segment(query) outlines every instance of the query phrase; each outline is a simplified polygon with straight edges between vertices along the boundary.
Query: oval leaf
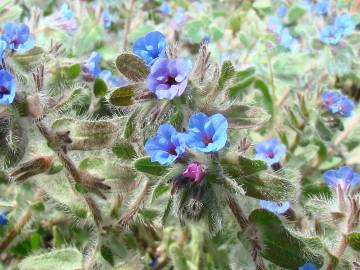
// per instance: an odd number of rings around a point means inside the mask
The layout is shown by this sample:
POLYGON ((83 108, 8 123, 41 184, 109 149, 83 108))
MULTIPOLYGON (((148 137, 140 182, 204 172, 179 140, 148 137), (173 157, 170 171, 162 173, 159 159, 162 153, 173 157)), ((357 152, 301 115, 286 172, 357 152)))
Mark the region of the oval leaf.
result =
POLYGON ((263 108, 251 106, 243 105, 232 105, 227 109, 221 112, 227 119, 229 123, 229 128, 246 128, 255 127, 263 124, 269 120, 270 116, 263 108))
POLYGON ((149 157, 145 157, 143 158, 137 159, 134 164, 135 167, 138 171, 149 174, 159 176, 166 172, 167 167, 161 165, 160 163, 156 162, 151 162, 150 158, 149 157))
POLYGON ((112 92, 109 98, 109 101, 112 105, 117 106, 128 106, 133 104, 133 99, 132 99, 135 95, 135 91, 138 86, 137 84, 131 84, 133 85, 128 85, 118 88, 112 92))
POLYGON ((137 56, 133 54, 128 53, 124 53, 117 57, 116 61, 116 65, 119 71, 127 78, 132 81, 139 82, 144 81, 148 75, 150 71, 149 67, 146 64, 142 59, 137 56))

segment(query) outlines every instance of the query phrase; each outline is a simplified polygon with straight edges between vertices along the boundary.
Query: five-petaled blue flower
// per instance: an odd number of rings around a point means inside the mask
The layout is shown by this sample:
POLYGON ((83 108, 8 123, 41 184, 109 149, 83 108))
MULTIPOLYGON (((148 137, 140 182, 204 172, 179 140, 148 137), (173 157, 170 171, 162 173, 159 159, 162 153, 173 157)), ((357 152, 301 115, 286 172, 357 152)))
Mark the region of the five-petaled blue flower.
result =
POLYGON ((187 133, 185 135, 186 143, 189 147, 197 150, 201 152, 215 152, 221 150, 225 145, 227 141, 227 133, 228 123, 226 118, 222 114, 218 113, 211 116, 210 117, 203 113, 199 112, 191 116, 189 120, 189 124, 187 133))
POLYGON ((260 205, 262 208, 274 213, 279 214, 284 214, 290 207, 290 202, 276 202, 272 201, 260 200, 260 205))
POLYGON ((0 70, 0 104, 3 104, 7 105, 12 103, 15 97, 16 90, 16 86, 14 77, 12 74, 5 70, 0 70))
POLYGON ((278 34, 280 34, 282 30, 283 26, 282 22, 279 18, 272 16, 271 15, 268 19, 267 26, 268 30, 273 33, 278 34))
POLYGON ((112 23, 112 19, 109 12, 107 11, 109 10, 104 10, 102 13, 102 23, 105 29, 109 29, 111 27, 112 23))
POLYGON ((334 170, 334 169, 326 171, 323 175, 326 184, 332 187, 336 187, 338 185, 344 189, 351 186, 355 186, 356 184, 360 182, 360 175, 352 170, 352 168, 348 166, 344 166, 337 169, 339 170, 334 170))
POLYGON ((262 160, 268 163, 270 166, 274 164, 279 163, 281 159, 284 155, 286 152, 286 147, 285 145, 280 143, 277 139, 269 139, 269 140, 259 143, 255 145, 256 154, 255 158, 262 160))
POLYGON ((334 24, 334 26, 342 36, 347 36, 351 35, 355 28, 355 24, 351 17, 349 15, 343 14, 345 15, 340 15, 336 17, 334 24))
POLYGON ((292 49, 298 42, 290 33, 288 28, 284 28, 281 32, 280 36, 279 37, 279 42, 281 46, 287 49, 292 49))
POLYGON ((7 225, 8 221, 6 214, 6 212, 1 212, 0 215, 0 225, 7 225))
POLYGON ((353 115, 353 111, 355 107, 355 103, 345 95, 341 95, 339 92, 335 91, 331 91, 325 90, 322 95, 322 103, 327 110, 333 113, 339 113, 341 116, 348 117, 353 115))
POLYGON ((133 46, 133 52, 140 57, 145 60, 145 61, 148 65, 152 65, 157 59, 161 58, 166 57, 166 41, 165 36, 161 33, 157 31, 154 31, 147 34, 147 35, 136 40, 133 46))
POLYGON ((342 36, 341 33, 337 27, 333 26, 327 26, 323 28, 320 33, 320 40, 324 43, 326 44, 337 45, 341 39, 342 36))
POLYGON ((158 162, 161 164, 170 164, 172 163, 185 152, 185 142, 184 138, 182 134, 177 132, 173 126, 169 124, 162 124, 159 128, 155 137, 148 139, 145 145, 145 149, 146 153, 150 156, 152 162, 158 162))
POLYGON ((282 17, 286 16, 286 15, 288 11, 288 7, 284 4, 283 3, 278 7, 277 12, 277 16, 282 17))
POLYGON ((85 64, 83 66, 83 70, 84 72, 89 74, 94 78, 98 77, 101 71, 100 66, 101 57, 99 53, 97 52, 92 52, 89 58, 85 64))
POLYGON ((7 48, 8 48, 15 51, 21 52, 25 52, 33 48, 35 44, 35 42, 33 38, 30 34, 30 32, 29 28, 26 24, 20 23, 18 24, 10 22, 6 22, 3 28, 3 33, 1 37, 1 39, 5 41, 7 44, 7 48))
POLYGON ((312 11, 318 14, 319 15, 327 15, 329 13, 330 5, 328 0, 321 0, 312 5, 312 11))
POLYGON ((298 268, 298 270, 317 270, 316 266, 314 264, 310 263, 305 263, 304 265, 298 268))
POLYGON ((190 65, 186 61, 179 59, 172 59, 162 58, 157 60, 151 68, 151 71, 147 78, 147 86, 150 91, 156 94, 157 98, 162 99, 166 99, 170 100, 177 96, 181 96, 185 90, 188 82, 188 75, 190 71, 190 65))

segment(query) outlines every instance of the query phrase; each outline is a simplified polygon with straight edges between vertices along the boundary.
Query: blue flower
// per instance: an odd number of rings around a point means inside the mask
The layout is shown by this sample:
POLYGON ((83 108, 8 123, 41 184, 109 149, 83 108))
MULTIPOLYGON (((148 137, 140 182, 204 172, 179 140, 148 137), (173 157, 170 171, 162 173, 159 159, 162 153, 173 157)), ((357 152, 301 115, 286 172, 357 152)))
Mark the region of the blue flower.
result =
POLYGON ((86 63, 82 66, 84 72, 89 74, 94 78, 98 77, 101 71, 100 66, 101 57, 99 53, 97 52, 92 52, 89 58, 86 63))
POLYGON ((321 0, 312 6, 312 11, 318 14, 319 15, 327 15, 329 12, 330 7, 329 2, 328 0, 321 0))
POLYGON ((268 19, 267 26, 268 30, 273 33, 280 34, 283 27, 282 21, 278 18, 273 16, 270 16, 268 19))
POLYGON ((172 125, 168 124, 162 124, 159 128, 155 137, 148 139, 145 145, 145 149, 146 153, 150 156, 152 162, 158 162, 161 164, 170 164, 172 163, 185 152, 185 142, 182 134, 178 133, 172 125))
POLYGON ((341 116, 348 117, 353 115, 353 111, 355 108, 355 104, 352 100, 336 91, 331 91, 325 90, 322 95, 322 103, 327 110, 333 113, 339 113, 341 116))
POLYGON ((103 79, 109 87, 113 88, 118 87, 125 84, 126 82, 125 80, 121 80, 121 79, 113 75, 111 71, 109 70, 102 70, 99 75, 99 78, 103 79))
POLYGON ((350 16, 345 14, 346 15, 341 15, 336 17, 334 24, 334 27, 337 28, 338 32, 340 32, 340 34, 344 36, 348 36, 351 35, 355 28, 355 24, 351 17, 350 16))
POLYGON ((103 10, 102 17, 102 23, 105 29, 106 29, 110 28, 112 24, 112 20, 109 12, 107 11, 109 10, 105 10, 104 12, 103 10))
POLYGON ((286 151, 286 147, 285 145, 280 143, 277 139, 269 139, 269 140, 259 143, 255 145, 256 154, 255 158, 258 159, 262 160, 268 163, 270 166, 279 162, 280 162, 281 158, 285 155, 286 151))
POLYGON ((292 48, 297 44, 297 40, 291 36, 290 32, 289 32, 288 28, 284 28, 281 32, 280 36, 279 37, 279 42, 281 46, 287 49, 291 49, 292 48))
POLYGON ((14 77, 12 74, 5 70, 0 70, 0 104, 3 104, 7 105, 12 103, 15 97, 16 91, 16 86, 14 77))
POLYGON ((197 150, 201 152, 213 152, 221 150, 225 145, 227 141, 227 133, 228 123, 226 118, 221 114, 215 114, 209 117, 205 113, 200 112, 191 116, 189 120, 189 127, 188 131, 185 135, 186 143, 189 147, 197 150))
POLYGON ((3 58, 5 51, 7 47, 7 44, 4 40, 0 40, 0 60, 3 58))
POLYGON ((29 27, 25 24, 19 23, 21 24, 16 24, 11 22, 7 22, 4 26, 3 31, 1 38, 3 40, 7 43, 7 48, 8 48, 15 51, 21 52, 25 52, 33 48, 35 44, 35 42, 33 38, 30 34, 30 32, 29 27))
POLYGON ((276 202, 272 201, 260 200, 260 206, 265 209, 271 212, 278 214, 284 214, 290 207, 290 202, 276 202))
POLYGON ((277 12, 277 16, 282 17, 286 16, 286 15, 288 11, 288 7, 284 4, 283 3, 278 7, 277 12))
POLYGON ((332 187, 337 187, 335 186, 339 185, 343 188, 348 188, 346 187, 355 186, 359 181, 360 183, 360 175, 352 170, 352 168, 348 166, 344 166, 342 167, 341 167, 337 170, 330 170, 326 171, 323 175, 326 184, 332 187))
POLYGON ((0 212, 0 225, 7 225, 8 221, 6 214, 6 212, 2 212, 1 214, 0 212))
POLYGON ((298 270, 317 270, 316 266, 314 264, 310 263, 305 263, 304 265, 298 268, 298 270))
POLYGON ((55 12, 55 22, 56 20, 58 26, 66 30, 71 32, 76 30, 78 26, 74 15, 72 11, 69 7, 67 3, 63 3, 60 9, 56 14, 55 12))
POLYGON ((185 9, 181 8, 177 8, 174 16, 170 23, 170 25, 173 29, 178 30, 180 29, 183 24, 189 17, 186 12, 185 9))
POLYGON ((327 26, 323 28, 320 33, 320 40, 324 43, 326 44, 337 45, 338 43, 341 39, 341 33, 337 27, 333 26, 327 26))
POLYGON ((165 15, 169 15, 171 12, 171 8, 168 2, 164 1, 159 8, 160 12, 165 15))
POLYGON ((148 65, 152 65, 158 58, 166 57, 166 43, 165 36, 161 33, 157 31, 155 31, 147 34, 147 35, 136 40, 133 46, 133 52, 140 57, 145 60, 145 61, 148 65))

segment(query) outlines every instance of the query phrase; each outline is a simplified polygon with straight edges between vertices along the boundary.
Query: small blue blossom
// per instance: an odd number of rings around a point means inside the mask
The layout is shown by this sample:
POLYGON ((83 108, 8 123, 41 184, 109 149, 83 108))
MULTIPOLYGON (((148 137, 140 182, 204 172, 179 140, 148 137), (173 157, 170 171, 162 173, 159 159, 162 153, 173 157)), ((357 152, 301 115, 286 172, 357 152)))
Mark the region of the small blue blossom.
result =
POLYGON ((21 52, 25 52, 33 48, 35 44, 35 42, 33 38, 30 34, 30 32, 29 27, 25 24, 21 24, 23 23, 18 24, 10 22, 6 22, 3 28, 3 33, 1 37, 1 39, 7 43, 7 48, 8 48, 15 51, 21 52))
POLYGON ((188 131, 185 135, 186 143, 189 147, 197 150, 201 152, 215 152, 221 150, 225 145, 227 141, 227 134, 228 122, 226 118, 221 114, 217 113, 209 117, 205 114, 200 112, 191 116, 189 120, 189 127, 188 131))
POLYGON ((339 113, 341 116, 348 117, 353 115, 353 111, 355 108, 355 104, 352 100, 336 91, 331 91, 325 90, 322 95, 321 101, 325 108, 332 113, 339 113))
POLYGON ((170 25, 173 29, 178 30, 182 27, 183 24, 189 17, 186 12, 183 8, 180 7, 176 9, 176 12, 170 23, 170 25))
POLYGON ((152 162, 158 162, 161 164, 170 164, 172 163, 185 152, 185 142, 182 134, 178 133, 172 125, 168 124, 162 124, 159 128, 155 137, 148 139, 145 145, 145 149, 146 153, 150 156, 152 162))
POLYGON ((317 270, 316 266, 314 264, 310 263, 305 263, 304 265, 298 268, 298 270, 317 270))
POLYGON ((125 80, 121 80, 121 79, 113 75, 111 71, 109 70, 102 70, 99 75, 99 78, 103 79, 109 87, 113 88, 120 87, 120 86, 125 84, 126 82, 125 80))
POLYGON ((145 61, 148 65, 152 65, 157 59, 161 58, 166 57, 166 41, 165 36, 161 33, 157 31, 154 31, 147 34, 147 35, 136 40, 133 46, 133 52, 140 57, 145 60, 145 61))
POLYGON ((89 74, 94 78, 98 77, 100 73, 101 70, 100 65, 101 57, 99 53, 97 52, 92 52, 89 58, 86 63, 82 66, 84 72, 89 74))
POLYGON ((280 143, 277 139, 269 139, 269 140, 259 143, 255 145, 256 154, 255 158, 258 159, 262 160, 266 162, 271 166, 272 165, 280 162, 281 158, 285 155, 286 151, 286 147, 285 145, 280 143))
POLYGON ((291 49, 298 44, 298 41, 294 38, 291 35, 288 28, 284 28, 281 32, 280 36, 279 37, 279 42, 281 46, 287 49, 291 49))
POLYGON ((6 212, 1 212, 0 215, 0 225, 7 225, 8 221, 6 214, 6 212))
POLYGON ((351 17, 350 16, 345 14, 346 15, 341 15, 337 16, 334 23, 334 27, 337 29, 340 34, 344 36, 348 36, 351 35, 355 28, 355 24, 351 17))
POLYGON ((284 4, 283 3, 278 7, 277 12, 277 16, 282 17, 286 16, 288 11, 288 7, 284 4))
POLYGON ((6 47, 7 49, 7 44, 4 40, 0 40, 0 60, 2 59, 5 53, 6 47))
POLYGON ((260 200, 260 205, 262 208, 274 213, 279 214, 284 214, 290 207, 290 202, 276 202, 272 201, 260 200))
POLYGON ((279 18, 272 16, 271 15, 268 19, 267 27, 269 31, 276 34, 280 34, 282 30, 283 26, 282 22, 279 18))
POLYGON ((56 20, 59 26, 67 31, 72 32, 76 30, 78 26, 74 15, 72 11, 69 7, 67 3, 63 3, 61 7, 59 12, 56 13, 56 20))
POLYGON ((342 167, 341 167, 337 170, 330 170, 326 171, 323 175, 326 184, 332 187, 336 187, 338 185, 344 189, 351 186, 355 186, 356 184, 360 182, 360 175, 352 170, 352 168, 348 166, 344 166, 342 167))
POLYGON ((326 15, 328 14, 330 9, 330 5, 328 0, 321 0, 312 5, 312 11, 319 15, 326 15))
POLYGON ((160 12, 165 15, 169 15, 171 12, 171 8, 168 2, 164 1, 159 8, 160 12))
POLYGON ((3 104, 8 105, 12 103, 15 97, 16 91, 16 86, 14 77, 12 74, 5 70, 0 70, 0 104, 3 104))
POLYGON ((326 44, 337 45, 341 39, 341 33, 338 28, 337 28, 334 26, 327 26, 323 28, 320 33, 320 40, 324 43, 326 44))
POLYGON ((104 10, 102 13, 102 23, 105 29, 109 29, 111 27, 112 23, 112 19, 109 12, 107 11, 109 10, 104 10))

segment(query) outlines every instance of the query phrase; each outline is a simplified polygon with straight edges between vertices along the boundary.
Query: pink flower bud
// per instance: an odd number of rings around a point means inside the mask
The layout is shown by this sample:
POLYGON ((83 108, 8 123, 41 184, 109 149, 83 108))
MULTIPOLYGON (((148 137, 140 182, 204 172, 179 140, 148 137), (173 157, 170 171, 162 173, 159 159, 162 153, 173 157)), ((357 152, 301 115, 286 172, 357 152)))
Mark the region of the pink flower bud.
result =
POLYGON ((202 179, 204 175, 204 170, 200 163, 196 162, 193 162, 188 165, 186 169, 183 173, 183 177, 184 176, 190 179, 191 181, 196 182, 200 182, 202 179))

